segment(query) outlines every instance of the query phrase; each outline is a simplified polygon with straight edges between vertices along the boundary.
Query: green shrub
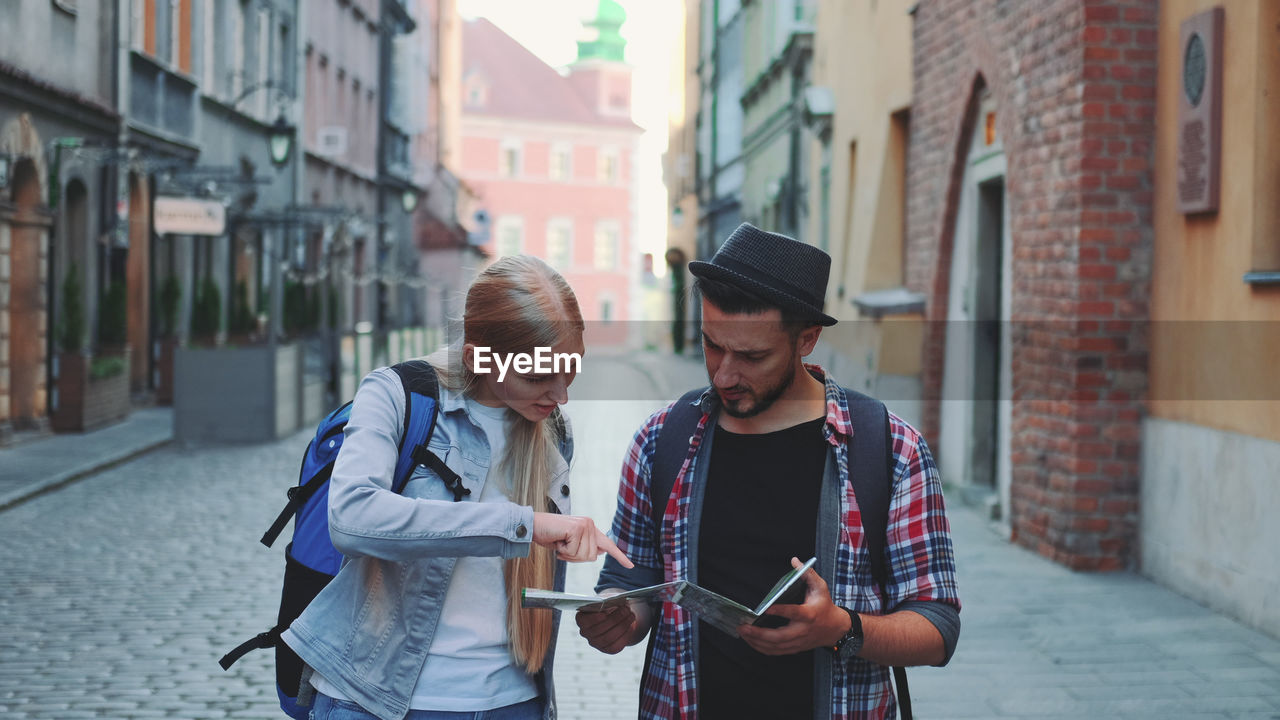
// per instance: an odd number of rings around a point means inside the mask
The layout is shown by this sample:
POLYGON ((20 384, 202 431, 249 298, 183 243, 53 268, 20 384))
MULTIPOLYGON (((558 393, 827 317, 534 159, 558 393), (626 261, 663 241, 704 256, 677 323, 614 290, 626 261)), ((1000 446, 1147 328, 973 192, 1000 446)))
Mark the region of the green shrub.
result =
POLYGON ((103 294, 99 309, 98 330, 99 345, 104 348, 109 348, 113 349, 123 347, 127 341, 127 293, 125 281, 112 281, 103 294))
POLYGON ((296 337, 307 330, 307 307, 306 288, 302 283, 295 281, 286 281, 284 287, 283 310, 283 323, 285 334, 290 337, 296 337))
POLYGON ((328 293, 328 310, 327 325, 330 330, 336 329, 340 315, 341 307, 341 298, 336 287, 328 283, 326 292, 328 293))
POLYGON ((78 266, 72 261, 67 271, 62 287, 62 305, 57 338, 62 351, 68 353, 77 353, 82 350, 85 330, 85 313, 79 276, 78 266))
POLYGON ((158 299, 158 306, 160 326, 159 330, 161 337, 171 338, 177 335, 178 329, 177 325, 179 309, 181 298, 181 284, 175 274, 169 274, 160 288, 158 299))
POLYGON ((256 318, 249 304, 247 283, 243 280, 239 280, 236 286, 236 297, 230 323, 230 333, 237 335, 249 335, 256 329, 256 318))
POLYGON ((122 374, 125 370, 125 361, 123 356, 119 355, 109 355, 105 356, 96 356, 91 359, 89 375, 90 379, 95 381, 104 379, 122 374))
POLYGON ((201 282, 192 310, 191 327, 192 338, 202 342, 213 343, 222 326, 221 309, 221 298, 219 289, 211 277, 206 276, 201 282))

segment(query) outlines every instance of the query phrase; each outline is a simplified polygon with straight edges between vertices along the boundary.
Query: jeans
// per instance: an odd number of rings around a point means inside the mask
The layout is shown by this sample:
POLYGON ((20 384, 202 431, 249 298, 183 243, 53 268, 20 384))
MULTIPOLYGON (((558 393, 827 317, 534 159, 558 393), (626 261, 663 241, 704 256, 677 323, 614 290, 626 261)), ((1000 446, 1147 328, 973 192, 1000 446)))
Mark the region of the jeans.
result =
MULTIPOLYGON (((403 720, 540 720, 543 715, 543 698, 534 698, 526 701, 489 710, 470 712, 462 712, 423 710, 410 710, 403 720)), ((372 715, 353 702, 342 700, 337 700, 320 693, 316 693, 313 706, 309 716, 310 720, 377 720, 376 716, 372 715)))

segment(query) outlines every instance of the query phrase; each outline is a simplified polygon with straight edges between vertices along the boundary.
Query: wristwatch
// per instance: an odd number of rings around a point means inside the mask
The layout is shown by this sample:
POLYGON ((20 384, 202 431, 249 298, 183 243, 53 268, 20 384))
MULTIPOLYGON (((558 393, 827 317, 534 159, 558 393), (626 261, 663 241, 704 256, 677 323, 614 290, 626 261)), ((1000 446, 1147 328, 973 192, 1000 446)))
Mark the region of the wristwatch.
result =
POLYGON ((861 618, 859 614, 845 607, 841 607, 850 617, 851 625, 848 631, 831 647, 833 653, 843 660, 848 660, 855 656, 862 648, 864 640, 861 618))

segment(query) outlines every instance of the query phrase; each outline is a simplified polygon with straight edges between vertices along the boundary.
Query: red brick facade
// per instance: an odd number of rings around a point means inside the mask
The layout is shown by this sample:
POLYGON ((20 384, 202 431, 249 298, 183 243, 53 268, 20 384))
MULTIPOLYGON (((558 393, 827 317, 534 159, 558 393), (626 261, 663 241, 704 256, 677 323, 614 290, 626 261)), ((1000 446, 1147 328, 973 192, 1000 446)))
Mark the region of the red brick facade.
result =
POLYGON ((1141 418, 1147 383, 1146 321, 1149 313, 1157 4, 1146 0, 925 0, 917 6, 914 34, 914 86, 907 182, 907 285, 927 295, 929 320, 924 347, 924 430, 930 438, 938 434, 951 252, 963 171, 980 91, 986 87, 994 97, 1008 168, 1005 184, 1012 240, 1012 381, 1013 387, 1011 525, 1014 540, 1074 569, 1117 569, 1135 562, 1141 418))

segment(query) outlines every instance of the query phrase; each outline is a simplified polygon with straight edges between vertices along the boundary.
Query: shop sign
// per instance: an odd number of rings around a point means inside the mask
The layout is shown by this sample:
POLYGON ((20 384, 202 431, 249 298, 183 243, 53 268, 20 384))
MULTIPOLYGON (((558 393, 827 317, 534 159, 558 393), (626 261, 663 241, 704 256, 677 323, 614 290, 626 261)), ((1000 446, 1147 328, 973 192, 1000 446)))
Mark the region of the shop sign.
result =
POLYGON ((155 201, 153 226, 156 233, 161 234, 221 236, 225 231, 225 209, 219 201, 179 197, 158 196, 155 201))

